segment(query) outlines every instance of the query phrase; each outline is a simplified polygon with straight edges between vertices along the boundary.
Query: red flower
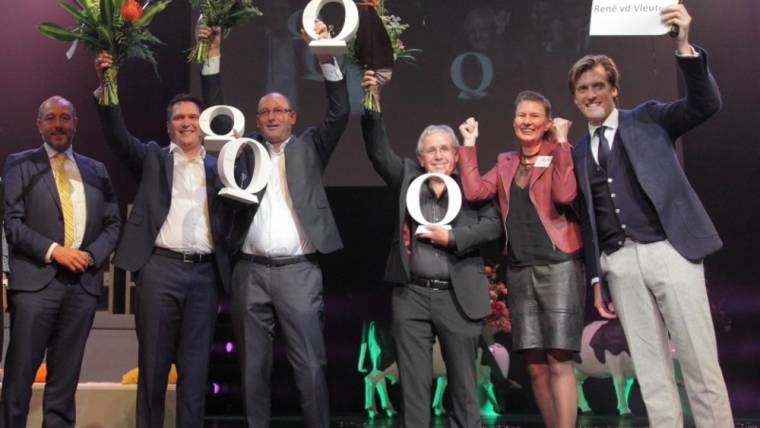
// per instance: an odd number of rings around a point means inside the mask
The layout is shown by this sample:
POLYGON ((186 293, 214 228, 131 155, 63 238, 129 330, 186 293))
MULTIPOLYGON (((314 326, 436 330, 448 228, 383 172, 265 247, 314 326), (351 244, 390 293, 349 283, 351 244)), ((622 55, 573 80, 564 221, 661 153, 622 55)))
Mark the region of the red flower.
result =
POLYGON ((141 17, 143 10, 140 4, 135 0, 126 0, 123 4, 121 8, 121 16, 127 21, 132 22, 137 21, 141 17))

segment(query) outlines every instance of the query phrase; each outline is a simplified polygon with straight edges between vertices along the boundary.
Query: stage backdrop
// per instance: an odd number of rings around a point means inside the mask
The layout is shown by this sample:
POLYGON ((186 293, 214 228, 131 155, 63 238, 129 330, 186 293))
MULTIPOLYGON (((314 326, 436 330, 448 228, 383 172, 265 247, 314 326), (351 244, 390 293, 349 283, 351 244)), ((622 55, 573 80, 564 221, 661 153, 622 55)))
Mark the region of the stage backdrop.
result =
MULTIPOLYGON (((481 123, 480 160, 484 168, 490 166, 498 152, 516 148, 511 127, 514 95, 525 88, 540 91, 553 100, 555 113, 575 121, 571 136, 577 138, 586 127, 571 101, 566 85, 566 71, 575 59, 588 52, 603 52, 615 57, 622 72, 621 106, 631 106, 650 98, 669 100, 683 94, 683 86, 675 69, 672 46, 665 37, 587 38, 586 33, 590 1, 551 0, 525 1, 386 0, 387 7, 411 26, 402 39, 407 46, 422 49, 415 64, 399 64, 382 98, 392 145, 400 154, 412 156, 419 131, 429 123, 446 123, 455 128, 465 117, 475 116, 481 123)), ((683 137, 683 157, 687 174, 725 241, 725 248, 706 260, 708 283, 719 325, 718 342, 733 406, 738 415, 760 415, 760 380, 754 367, 760 348, 756 335, 756 315, 760 310, 757 285, 760 274, 760 253, 754 247, 758 239, 758 191, 760 150, 756 141, 756 100, 760 99, 760 90, 756 82, 760 59, 751 45, 759 35, 760 5, 752 0, 738 0, 730 3, 694 2, 688 5, 694 18, 692 40, 709 50, 712 69, 721 86, 725 107, 714 119, 683 137)), ((392 203, 393 197, 380 188, 364 187, 382 185, 365 156, 358 126, 359 69, 341 59, 351 90, 354 116, 325 173, 333 205, 364 201, 359 207, 334 206, 347 249, 326 260, 330 381, 335 411, 355 411, 362 408, 360 376, 354 369, 363 316, 387 317, 387 289, 379 289, 388 227, 382 216, 388 208, 375 211, 373 202, 392 203)), ((41 100, 58 93, 76 104, 80 118, 75 150, 105 162, 114 180, 124 211, 134 195, 134 181, 104 146, 91 94, 96 85, 91 54, 80 48, 70 61, 63 56, 69 45, 44 38, 34 28, 40 21, 68 22, 69 16, 51 0, 8 0, 0 33, 0 92, 4 98, 0 106, 0 161, 9 154, 41 144, 34 121, 41 100)), ((235 29, 224 43, 223 69, 226 100, 248 114, 251 130, 257 99, 268 90, 288 93, 299 113, 298 131, 319 122, 325 107, 324 91, 315 62, 296 34, 303 0, 263 0, 256 3, 265 14, 244 28, 235 29)), ((157 47, 160 77, 155 76, 149 64, 129 62, 120 71, 120 96, 129 128, 139 137, 166 143, 164 105, 177 91, 198 92, 199 65, 187 66, 183 52, 191 46, 194 17, 187 2, 176 0, 154 23, 152 31, 167 44, 157 47)), ((291 383, 277 389, 281 409, 298 408, 291 383)), ((340 9, 331 6, 324 16, 331 22, 340 23, 340 9)))

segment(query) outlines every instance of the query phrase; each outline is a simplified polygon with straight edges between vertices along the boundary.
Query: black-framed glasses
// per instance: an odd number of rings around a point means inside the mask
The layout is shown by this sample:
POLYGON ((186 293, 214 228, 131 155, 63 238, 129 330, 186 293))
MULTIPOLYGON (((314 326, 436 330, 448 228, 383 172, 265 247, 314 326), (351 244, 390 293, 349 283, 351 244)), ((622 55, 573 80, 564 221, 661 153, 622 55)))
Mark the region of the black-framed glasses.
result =
POLYGON ((257 117, 258 116, 270 116, 268 115, 273 114, 276 116, 282 116, 289 113, 293 112, 295 110, 291 109, 275 108, 273 109, 263 109, 256 112, 257 117))

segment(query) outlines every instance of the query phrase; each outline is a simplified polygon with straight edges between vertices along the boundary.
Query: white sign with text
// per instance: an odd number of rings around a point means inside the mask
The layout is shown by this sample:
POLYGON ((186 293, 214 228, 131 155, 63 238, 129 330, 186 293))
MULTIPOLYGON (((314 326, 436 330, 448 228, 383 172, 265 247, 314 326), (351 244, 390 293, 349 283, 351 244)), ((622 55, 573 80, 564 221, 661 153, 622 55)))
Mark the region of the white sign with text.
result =
POLYGON ((666 34, 670 30, 669 26, 663 24, 660 19, 660 11, 663 7, 678 3, 673 0, 594 0, 592 6, 589 30, 589 34, 593 36, 626 35, 659 35, 666 34))

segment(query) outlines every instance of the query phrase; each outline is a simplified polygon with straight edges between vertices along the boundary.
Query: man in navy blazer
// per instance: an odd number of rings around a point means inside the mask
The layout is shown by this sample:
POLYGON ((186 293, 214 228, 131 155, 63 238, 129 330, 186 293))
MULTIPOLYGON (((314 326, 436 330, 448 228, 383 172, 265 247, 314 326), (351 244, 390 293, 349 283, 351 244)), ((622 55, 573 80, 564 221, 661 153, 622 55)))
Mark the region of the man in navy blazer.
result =
MULTIPOLYGON (((217 196, 221 186, 214 157, 206 153, 199 125, 201 102, 186 93, 174 97, 167 106, 167 130, 171 145, 163 148, 153 141, 145 143, 130 134, 127 129, 119 106, 97 108, 109 148, 139 181, 137 193, 114 258, 115 266, 137 273, 136 329, 138 338, 138 360, 137 427, 163 427, 165 395, 168 374, 172 363, 176 363, 178 373, 176 425, 182 428, 203 427, 207 375, 217 309, 218 287, 228 288, 230 266, 224 236, 227 222, 224 218, 224 207, 217 196)), ((102 90, 102 73, 112 64, 112 57, 104 51, 95 58, 95 66, 101 85, 96 91, 96 97, 102 90)))
POLYGON ((576 105, 589 122, 589 132, 578 144, 573 154, 581 199, 581 220, 587 274, 594 286, 595 306, 604 318, 619 317, 624 328, 651 425, 657 427, 681 427, 683 423, 678 392, 674 378, 669 336, 681 365, 690 404, 697 426, 734 427, 726 389, 718 361, 716 341, 705 285, 702 259, 723 246, 720 238, 679 163, 675 150, 675 140, 713 115, 722 106, 718 88, 707 67, 707 52, 689 44, 688 35, 691 18, 682 4, 662 8, 661 19, 668 26, 676 25, 681 29, 674 39, 677 60, 686 82, 687 96, 671 103, 648 101, 630 110, 617 110, 619 73, 613 61, 605 55, 589 55, 579 60, 569 71, 568 83, 576 105), (608 287, 612 302, 603 294, 604 286, 608 287))
POLYGON ((102 291, 103 270, 114 247, 120 230, 120 220, 117 201, 104 164, 74 152, 72 146, 78 120, 74 106, 66 99, 55 95, 43 102, 38 111, 37 126, 44 143, 42 147, 9 155, 5 163, 4 178, 5 226, 9 243, 10 274, 8 291, 11 325, 2 389, 3 427, 26 427, 32 385, 37 370, 47 351, 47 372, 43 408, 43 426, 57 427, 74 426, 76 417, 75 396, 85 345, 93 322, 98 299, 102 291), (59 193, 59 186, 67 187, 59 193))

